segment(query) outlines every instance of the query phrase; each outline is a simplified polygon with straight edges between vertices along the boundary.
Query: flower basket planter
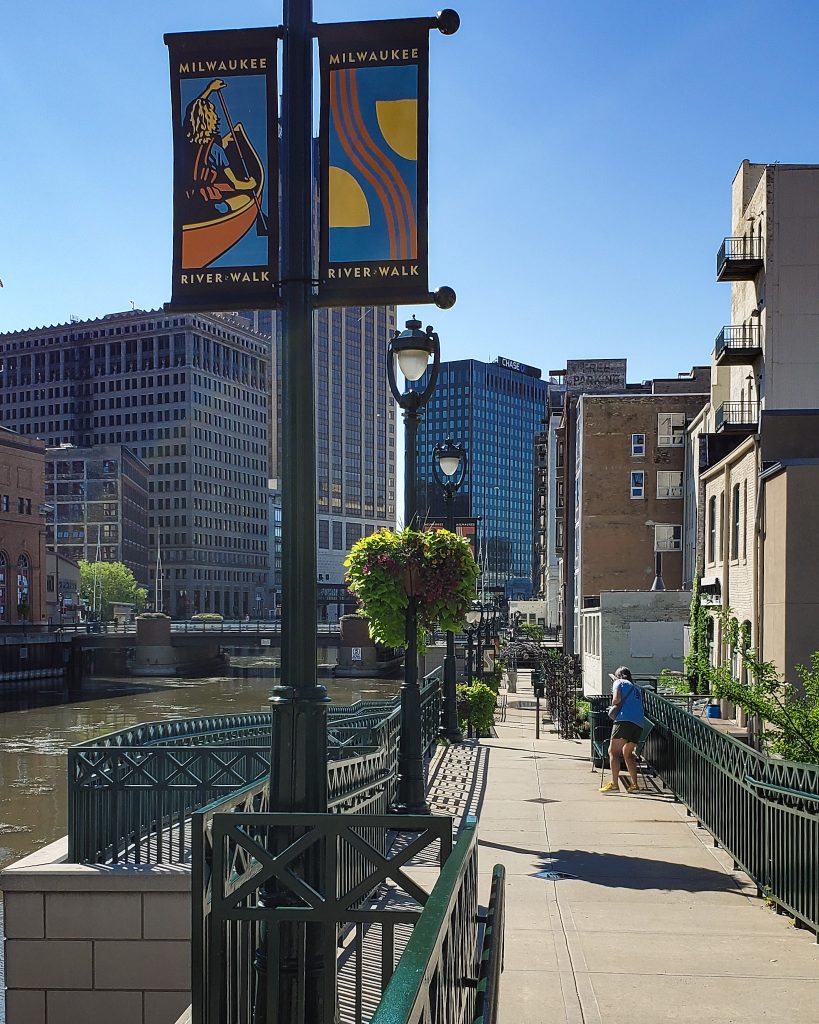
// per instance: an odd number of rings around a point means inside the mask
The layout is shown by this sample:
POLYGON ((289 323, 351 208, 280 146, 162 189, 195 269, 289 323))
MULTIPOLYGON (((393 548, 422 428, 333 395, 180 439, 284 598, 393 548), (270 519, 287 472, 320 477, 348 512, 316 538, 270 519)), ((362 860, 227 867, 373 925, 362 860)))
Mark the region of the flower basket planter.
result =
POLYGON ((443 629, 460 630, 474 593, 479 570, 467 541, 446 530, 428 531, 405 530, 401 532, 382 530, 360 540, 354 545, 346 562, 348 587, 358 598, 361 610, 369 618, 371 638, 389 647, 402 647, 405 643, 406 608, 410 597, 415 601, 420 646, 425 632, 437 624, 443 629))

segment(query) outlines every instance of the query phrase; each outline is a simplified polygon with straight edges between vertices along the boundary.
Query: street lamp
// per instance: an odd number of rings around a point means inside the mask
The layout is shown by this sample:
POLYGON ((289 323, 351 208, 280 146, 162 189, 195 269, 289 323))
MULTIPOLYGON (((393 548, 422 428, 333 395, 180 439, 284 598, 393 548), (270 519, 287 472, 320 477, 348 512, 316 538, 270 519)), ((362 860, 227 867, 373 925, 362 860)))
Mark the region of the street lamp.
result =
MULTIPOLYGON (((418 319, 411 318, 402 332, 396 332, 389 344, 387 356, 388 381, 392 395, 403 411, 405 431, 404 524, 406 528, 417 528, 417 436, 420 409, 427 403, 435 386, 440 364, 440 348, 438 336, 429 325, 424 332, 418 319), (432 358, 432 362, 426 385, 422 390, 409 389, 403 393, 398 388, 394 364, 396 360, 403 375, 410 382, 421 380, 432 358)), ((398 792, 396 810, 410 814, 429 813, 425 792, 421 735, 421 709, 417 665, 417 598, 409 594, 405 618, 405 646, 404 679, 401 688, 401 726, 398 763, 398 792)))
POLYGON ((483 651, 484 629, 484 606, 481 602, 476 600, 472 604, 472 608, 466 614, 466 619, 472 628, 474 634, 477 638, 476 676, 480 682, 483 676, 483 651))
MULTIPOLYGON (((454 509, 455 494, 462 485, 466 475, 467 464, 465 448, 448 438, 444 443, 437 443, 433 450, 433 473, 437 483, 443 488, 446 508, 445 528, 454 534, 456 528, 454 509)), ((454 633, 450 630, 446 630, 446 653, 444 661, 444 719, 441 730, 441 735, 451 742, 461 742, 463 738, 458 722, 456 699, 456 670, 454 633)))

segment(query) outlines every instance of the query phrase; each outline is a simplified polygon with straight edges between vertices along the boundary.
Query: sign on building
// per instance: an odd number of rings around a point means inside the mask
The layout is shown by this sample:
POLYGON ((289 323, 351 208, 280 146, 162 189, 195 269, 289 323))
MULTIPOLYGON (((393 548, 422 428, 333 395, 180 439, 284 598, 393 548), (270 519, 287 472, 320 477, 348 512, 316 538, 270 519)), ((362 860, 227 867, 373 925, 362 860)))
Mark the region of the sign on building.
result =
POLYGON ((319 302, 326 305, 397 304, 428 300, 427 233, 428 151, 428 78, 429 20, 412 19, 324 25, 318 29, 321 82, 320 156, 321 221, 319 302))
POLYGON ((624 391, 626 386, 626 359, 616 359, 614 360, 567 360, 565 383, 567 392, 576 394, 587 393, 594 394, 617 393, 624 391))
POLYGON ((279 261, 278 202, 277 32, 274 28, 165 35, 170 57, 174 164, 173 187, 173 268, 171 305, 181 308, 223 309, 268 308, 276 305, 279 261))

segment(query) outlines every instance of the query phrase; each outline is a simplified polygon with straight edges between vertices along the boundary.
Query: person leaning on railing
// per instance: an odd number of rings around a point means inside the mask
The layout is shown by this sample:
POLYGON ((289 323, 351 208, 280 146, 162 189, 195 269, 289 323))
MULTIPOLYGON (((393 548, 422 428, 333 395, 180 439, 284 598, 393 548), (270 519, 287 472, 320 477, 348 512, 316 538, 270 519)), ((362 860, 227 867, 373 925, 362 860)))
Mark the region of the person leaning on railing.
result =
POLYGON ((610 676, 613 681, 612 700, 612 708, 618 708, 613 727, 609 748, 609 762, 612 776, 611 781, 600 787, 600 792, 606 793, 619 790, 620 759, 622 754, 630 776, 630 784, 625 788, 628 793, 639 791, 637 768, 635 750, 645 724, 645 718, 642 690, 633 682, 630 670, 623 665, 610 676))

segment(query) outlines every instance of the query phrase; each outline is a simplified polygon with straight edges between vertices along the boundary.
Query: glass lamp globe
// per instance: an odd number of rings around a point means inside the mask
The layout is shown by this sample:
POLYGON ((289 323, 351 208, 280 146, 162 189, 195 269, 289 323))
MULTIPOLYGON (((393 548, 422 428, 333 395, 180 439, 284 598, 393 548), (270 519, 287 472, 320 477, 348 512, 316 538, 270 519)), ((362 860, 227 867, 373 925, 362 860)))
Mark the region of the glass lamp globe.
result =
POLYGON ((423 349, 408 348, 397 351, 397 357, 400 369, 405 378, 410 381, 417 381, 422 377, 427 368, 430 354, 427 350, 423 349))
POLYGON ((461 461, 460 456, 456 454, 446 454, 439 457, 439 465, 443 474, 447 476, 453 476, 458 471, 461 461))

